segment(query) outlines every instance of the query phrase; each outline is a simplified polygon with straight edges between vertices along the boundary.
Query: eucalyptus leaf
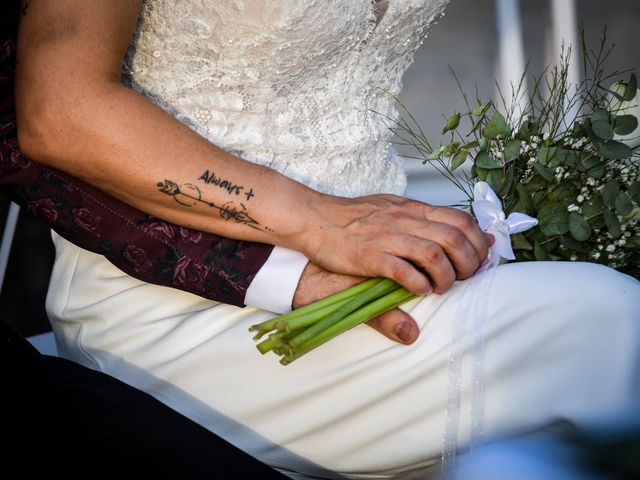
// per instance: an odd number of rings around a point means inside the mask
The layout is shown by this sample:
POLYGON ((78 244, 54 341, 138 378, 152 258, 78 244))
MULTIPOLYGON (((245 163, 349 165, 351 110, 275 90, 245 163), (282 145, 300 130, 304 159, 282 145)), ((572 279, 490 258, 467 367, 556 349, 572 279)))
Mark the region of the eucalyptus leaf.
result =
POLYGON ((614 134, 611 119, 611 115, 607 110, 603 109, 596 109, 591 116, 591 127, 596 136, 601 139, 605 140, 609 140, 613 139, 614 134))
POLYGON ((566 248, 568 251, 572 251, 580 253, 585 254, 589 253, 591 249, 588 244, 580 241, 575 240, 572 236, 568 235, 561 236, 561 242, 562 246, 566 248))
POLYGON ((460 148, 451 159, 451 170, 454 170, 461 166, 466 160, 469 154, 469 151, 465 148, 460 148))
POLYGON ((638 82, 637 77, 635 73, 631 73, 629 82, 628 82, 626 91, 624 95, 624 101, 630 101, 634 99, 637 93, 638 86, 638 82))
POLYGON ((563 163, 568 166, 573 168, 576 167, 579 161, 579 154, 577 151, 569 150, 563 150, 567 153, 563 160, 563 163))
MULTIPOLYGON (((546 187, 548 182, 541 176, 536 174, 530 177, 523 182, 528 192, 536 192, 546 187)), ((536 203, 535 200, 534 198, 534 203, 536 203)))
POLYGON ((602 159, 592 156, 588 156, 579 164, 577 168, 578 170, 586 173, 593 178, 598 179, 603 177, 605 173, 604 163, 602 159))
POLYGON ((554 181, 555 177, 555 175, 552 170, 544 166, 538 162, 534 162, 533 166, 536 172, 546 180, 550 182, 554 181))
POLYGON ((498 193, 501 197, 512 198, 511 193, 515 183, 515 177, 514 168, 508 168, 505 176, 503 176, 503 181, 499 188, 498 193))
POLYGON ((486 126, 483 131, 483 136, 489 139, 494 140, 501 136, 505 136, 510 135, 511 131, 507 124, 505 119, 500 112, 495 112, 494 116, 491 119, 486 126))
POLYGON ((616 213, 609 209, 606 209, 603 215, 606 227, 609 233, 612 237, 617 238, 621 236, 622 232, 620 222, 616 213))
POLYGON ((604 204, 608 207, 614 207, 615 205, 616 198, 620 190, 619 183, 615 180, 610 180, 604 187, 602 193, 602 197, 604 204))
POLYGON ((605 142, 598 145, 598 151, 601 156, 606 159, 621 159, 630 157, 632 155, 632 151, 630 147, 623 143, 616 141, 611 140, 605 142))
POLYGON ((572 237, 576 240, 581 242, 587 240, 591 235, 592 231, 590 226, 586 219, 579 213, 574 211, 569 213, 569 230, 572 237))
POLYGON ((548 237, 557 235, 561 235, 568 232, 569 228, 569 224, 568 213, 565 207, 557 203, 553 203, 549 202, 541 207, 538 216, 540 230, 548 237))
POLYGON ((604 204, 601 197, 595 197, 582 204, 582 212, 585 217, 590 219, 597 216, 601 215, 604 208, 604 204))
POLYGON ((534 247, 534 255, 536 260, 539 261, 547 261, 551 260, 551 258, 547 253, 543 246, 538 243, 536 243, 534 247))
POLYGON ((614 136, 614 131, 612 126, 610 122, 599 121, 597 122, 592 122, 592 128, 594 133, 599 139, 606 140, 612 140, 614 136))
POLYGON ((629 194, 632 199, 636 204, 640 204, 640 181, 636 181, 628 187, 627 193, 629 194))
POLYGON ((474 163, 473 168, 477 169, 476 170, 477 176, 481 181, 486 181, 486 179, 487 175, 490 170, 478 167, 474 163))
POLYGON ((521 140, 512 139, 505 143, 504 152, 504 159, 507 163, 515 160, 519 157, 521 148, 521 140))
POLYGON ((516 185, 516 191, 520 202, 524 209, 521 213, 526 213, 531 209, 532 205, 532 201, 531 196, 529 192, 523 184, 518 182, 516 185))
POLYGON ((469 150, 479 147, 480 145, 479 141, 475 140, 465 144, 460 148, 463 148, 469 150))
POLYGON ((592 128, 590 119, 588 118, 584 119, 583 127, 587 135, 591 140, 591 141, 595 143, 600 141, 599 137, 595 134, 592 128))
POLYGON ((619 192, 615 199, 615 209, 618 214, 622 216, 628 215, 632 212, 633 208, 631 201, 628 196, 623 192, 619 192))
POLYGON ((493 169, 488 172, 486 179, 486 182, 491 186, 494 191, 499 191, 504 181, 504 176, 502 170, 498 169, 493 169))
POLYGON ((547 167, 554 168, 562 164, 566 163, 566 160, 570 153, 568 150, 556 147, 541 147, 538 153, 537 157, 538 161, 547 167))
POLYGON ((532 200, 533 204, 539 206, 543 204, 545 200, 547 193, 545 188, 544 188, 547 184, 545 180, 541 177, 538 175, 536 175, 537 178, 543 182, 543 187, 540 189, 536 191, 532 191, 532 200))
POLYGON ((603 121, 606 122, 610 122, 611 118, 611 116, 610 112, 603 108, 599 108, 594 110, 590 117, 591 123, 603 121))
POLYGON ((614 126, 614 130, 616 134, 621 135, 628 135, 635 131, 638 126, 638 119, 633 115, 622 115, 615 118, 614 126))
POLYGON ((518 233, 511 236, 512 246, 514 250, 529 250, 527 251, 533 250, 533 246, 522 233, 518 233))
POLYGON ((575 202, 575 200, 578 195, 578 190, 574 184, 569 182, 562 182, 553 188, 549 195, 549 199, 556 201, 564 203, 562 204, 568 205, 575 202))
POLYGON ((498 159, 493 158, 491 154, 485 151, 481 151, 475 156, 474 162, 478 167, 486 169, 497 169, 502 168, 502 164, 498 159))
POLYGON ((538 150, 537 157, 538 162, 544 166, 548 166, 550 162, 554 157, 557 153, 558 147, 549 147, 543 146, 538 150))

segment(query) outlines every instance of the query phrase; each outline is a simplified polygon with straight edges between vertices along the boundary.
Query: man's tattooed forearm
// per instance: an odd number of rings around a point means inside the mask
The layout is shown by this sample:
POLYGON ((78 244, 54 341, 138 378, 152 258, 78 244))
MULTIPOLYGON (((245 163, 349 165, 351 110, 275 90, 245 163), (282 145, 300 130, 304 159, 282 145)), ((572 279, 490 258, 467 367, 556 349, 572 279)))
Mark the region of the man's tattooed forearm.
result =
POLYGON ((246 206, 242 202, 238 205, 233 202, 229 202, 222 204, 218 204, 203 197, 202 191, 195 185, 191 183, 186 183, 180 185, 170 180, 167 179, 157 184, 159 191, 174 198, 175 201, 183 206, 190 207, 201 204, 218 210, 221 218, 243 224, 258 230, 264 230, 271 231, 268 227, 263 226, 250 215, 246 206))
MULTIPOLYGON (((217 177, 213 171, 206 170, 197 180, 206 183, 204 184, 212 185, 216 186, 227 191, 231 195, 235 195, 239 196, 242 192, 244 190, 244 186, 239 185, 232 182, 228 180, 217 177)), ((246 196, 248 202, 253 196, 255 196, 252 189, 243 193, 243 195, 246 196)))

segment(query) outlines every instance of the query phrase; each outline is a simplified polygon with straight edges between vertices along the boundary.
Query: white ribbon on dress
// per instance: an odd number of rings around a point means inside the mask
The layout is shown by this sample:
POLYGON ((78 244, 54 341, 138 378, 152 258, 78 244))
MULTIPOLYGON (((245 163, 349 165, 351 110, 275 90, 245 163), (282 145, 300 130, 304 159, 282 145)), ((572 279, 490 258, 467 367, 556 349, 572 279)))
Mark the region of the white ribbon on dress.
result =
POLYGON ((445 478, 452 479, 455 475, 455 463, 459 425, 463 343, 468 341, 471 333, 471 398, 470 427, 471 447, 483 440, 484 407, 484 353, 485 327, 488 316, 489 298, 497 265, 504 259, 509 260, 516 259, 511 244, 510 235, 525 231, 537 225, 537 219, 515 211, 506 218, 500 199, 486 182, 477 182, 474 187, 474 197, 471 205, 479 225, 483 231, 494 235, 495 241, 489 252, 489 262, 479 269, 471 279, 467 280, 456 313, 449 350, 449 366, 445 431, 443 439, 442 467, 445 478))

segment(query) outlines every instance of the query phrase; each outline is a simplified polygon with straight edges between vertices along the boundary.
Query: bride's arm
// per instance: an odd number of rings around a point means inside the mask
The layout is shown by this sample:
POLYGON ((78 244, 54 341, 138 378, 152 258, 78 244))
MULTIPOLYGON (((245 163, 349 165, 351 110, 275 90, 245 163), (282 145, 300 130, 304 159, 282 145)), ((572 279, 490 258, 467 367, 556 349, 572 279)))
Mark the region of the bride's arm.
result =
POLYGON ((20 142, 25 152, 34 159, 74 175, 144 211, 182 225, 235 238, 285 246, 302 252, 311 260, 328 271, 361 276, 384 276, 394 279, 415 293, 446 291, 456 278, 465 278, 475 271, 487 252, 486 238, 467 214, 387 195, 349 199, 320 194, 267 168, 247 162, 214 146, 140 95, 119 84, 121 63, 135 25, 140 1, 119 0, 105 2, 101 0, 29 0, 20 30, 17 101, 20 142), (227 181, 229 189, 218 188, 206 182, 212 174, 227 181))

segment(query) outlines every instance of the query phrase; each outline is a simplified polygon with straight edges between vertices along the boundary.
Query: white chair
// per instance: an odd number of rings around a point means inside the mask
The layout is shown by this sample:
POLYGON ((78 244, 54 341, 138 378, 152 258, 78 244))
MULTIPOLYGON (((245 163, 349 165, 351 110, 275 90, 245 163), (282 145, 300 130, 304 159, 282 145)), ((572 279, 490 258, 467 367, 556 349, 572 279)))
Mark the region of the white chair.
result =
MULTIPOLYGON (((511 85, 518 82, 526 66, 525 53, 519 0, 495 0, 498 49, 498 83, 507 101, 511 102, 511 85)), ((559 59, 563 49, 571 48, 572 52, 568 78, 570 84, 577 84, 581 79, 578 62, 580 45, 578 41, 578 36, 576 6, 575 0, 551 0, 553 43, 552 58, 547 60, 551 63, 555 63, 559 59)), ((518 99, 522 111, 527 100, 524 96, 518 99)), ((568 118, 576 118, 578 106, 576 105, 568 118)), ((525 92, 527 85, 522 85, 525 92)))

